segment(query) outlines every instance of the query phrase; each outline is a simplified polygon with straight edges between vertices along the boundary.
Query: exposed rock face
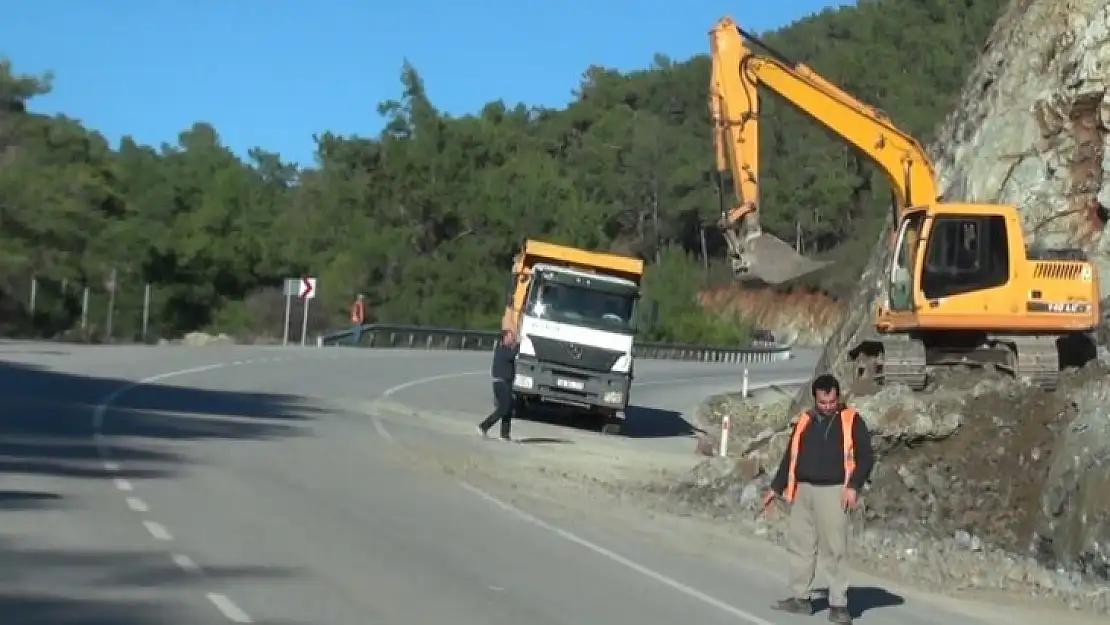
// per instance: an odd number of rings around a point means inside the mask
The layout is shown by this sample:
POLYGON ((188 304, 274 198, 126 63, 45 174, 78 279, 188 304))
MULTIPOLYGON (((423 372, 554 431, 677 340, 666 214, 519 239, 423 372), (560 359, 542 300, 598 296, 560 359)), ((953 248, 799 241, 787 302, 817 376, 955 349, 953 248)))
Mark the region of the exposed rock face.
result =
MULTIPOLYGON (((1020 208, 1027 244, 1033 247, 1082 247, 1090 253, 1101 275, 1102 298, 1110 294, 1110 238, 1103 234, 1110 198, 1110 178, 1103 175, 1110 167, 1110 151, 1106 150, 1110 112, 1110 0, 1015 0, 998 22, 966 84, 955 112, 948 117, 931 149, 945 200, 1008 203, 1020 208)), ((1059 441, 1042 498, 1044 518, 1038 521, 1038 548, 1056 563, 1105 571, 1110 564, 1110 498, 1105 494, 1110 488, 1110 435, 1106 435, 1110 383, 1102 375, 1077 391, 1078 416, 1059 441)), ((873 317, 889 252, 880 243, 861 277, 861 290, 852 298, 817 367, 848 380, 853 370, 846 352, 872 332, 873 317)), ((907 414, 929 415, 930 423, 940 418, 935 397, 906 397, 907 414)), ((871 398, 857 398, 856 403, 867 404, 902 392, 890 388, 871 398)), ((809 403, 804 390, 796 397, 788 414, 795 414, 809 403)), ((956 414, 962 420, 992 418, 962 410, 956 414)), ((882 402, 882 420, 889 419, 889 402, 882 402)), ((970 432, 957 431, 954 437, 971 436, 970 432)), ((1015 394, 1010 401, 1024 401, 1015 394)))
POLYGON ((1093 253, 1102 275, 1103 298, 1110 292, 1109 240, 1101 235, 1106 218, 1104 206, 1110 206, 1110 185, 1104 184, 1106 136, 1110 120, 1110 100, 1106 99, 1110 70, 1110 3, 1103 0, 1022 0, 1014 3, 996 26, 979 61, 965 87, 958 110, 948 118, 933 149, 943 195, 950 201, 967 200, 1014 204, 1020 208, 1027 238, 1044 247, 1082 246, 1093 253))
MULTIPOLYGON (((1101 273, 1104 299, 1110 292, 1110 237, 1103 236, 1106 206, 1110 206, 1110 184, 1104 185, 1102 172, 1110 166, 1110 156, 1105 149, 1110 117, 1110 98, 1106 96, 1110 75, 1110 3, 1106 0, 1015 0, 996 26, 966 84, 957 111, 948 117, 931 149, 945 200, 1011 203, 1020 208, 1028 244, 1040 247, 1081 246, 1091 253, 1101 273)), ((871 334, 873 317, 889 252, 879 244, 861 278, 861 289, 849 302, 843 320, 830 339, 818 367, 846 377, 850 370, 847 353, 851 346, 871 334)))
POLYGON ((831 332, 843 312, 844 304, 821 293, 800 289, 789 292, 781 292, 768 289, 758 290, 731 285, 705 291, 699 294, 700 303, 707 309, 725 315, 730 315, 750 321, 757 327, 771 330, 782 338, 780 342, 797 346, 824 346, 828 340, 831 332))
POLYGON ((1110 579, 1110 385, 1104 378, 1090 382, 1072 396, 1078 415, 1057 442, 1041 499, 1041 517, 1036 529, 1033 545, 1039 556, 1049 564, 1064 563, 1104 580, 1110 579))

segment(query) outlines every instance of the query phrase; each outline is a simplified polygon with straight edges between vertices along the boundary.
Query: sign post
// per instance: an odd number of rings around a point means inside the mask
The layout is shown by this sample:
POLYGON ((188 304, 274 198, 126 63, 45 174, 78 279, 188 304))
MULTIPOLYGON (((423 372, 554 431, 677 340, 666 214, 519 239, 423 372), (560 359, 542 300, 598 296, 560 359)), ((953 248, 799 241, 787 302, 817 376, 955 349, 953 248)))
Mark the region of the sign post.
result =
POLYGON ((113 267, 109 276, 105 282, 105 286, 109 293, 109 298, 106 323, 106 340, 110 341, 113 333, 113 327, 116 293, 118 286, 118 274, 117 269, 113 267))
POLYGON ((284 287, 283 292, 285 301, 283 335, 282 345, 287 347, 289 336, 289 330, 291 319, 291 301, 294 296, 299 296, 302 283, 301 278, 287 278, 284 282, 284 287))
POLYGON ((307 335, 309 315, 310 300, 315 298, 316 294, 316 278, 306 276, 301 279, 301 283, 298 296, 303 302, 303 317, 302 322, 301 345, 306 347, 307 343, 307 335))

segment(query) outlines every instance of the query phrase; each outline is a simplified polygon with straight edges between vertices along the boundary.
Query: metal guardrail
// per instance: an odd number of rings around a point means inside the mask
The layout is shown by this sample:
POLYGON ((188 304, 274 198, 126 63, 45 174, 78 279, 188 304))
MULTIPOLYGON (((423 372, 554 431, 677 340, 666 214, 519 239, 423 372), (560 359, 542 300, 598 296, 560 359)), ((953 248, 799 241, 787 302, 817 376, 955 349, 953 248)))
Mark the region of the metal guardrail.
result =
MULTIPOLYGON (((358 346, 372 348, 395 348, 486 351, 493 349, 499 337, 499 333, 495 331, 385 324, 368 324, 363 326, 358 346)), ((777 344, 772 333, 763 331, 756 334, 759 339, 747 347, 738 347, 646 342, 639 341, 634 344, 633 355, 638 358, 705 362, 748 363, 777 362, 793 358, 791 347, 777 344)), ((351 328, 318 337, 320 346, 350 345, 354 332, 351 328)))

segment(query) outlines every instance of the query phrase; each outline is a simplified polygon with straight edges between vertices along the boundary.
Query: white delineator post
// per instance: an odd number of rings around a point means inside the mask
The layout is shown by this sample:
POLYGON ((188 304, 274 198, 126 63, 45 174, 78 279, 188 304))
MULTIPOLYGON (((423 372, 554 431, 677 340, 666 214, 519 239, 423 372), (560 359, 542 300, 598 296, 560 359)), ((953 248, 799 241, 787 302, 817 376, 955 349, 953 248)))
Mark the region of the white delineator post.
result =
POLYGON ((749 372, 746 366, 743 370, 742 385, 742 397, 746 399, 749 394, 749 372))
POLYGON ((726 457, 727 455, 729 440, 730 418, 727 414, 722 419, 721 432, 719 450, 719 457, 726 457))

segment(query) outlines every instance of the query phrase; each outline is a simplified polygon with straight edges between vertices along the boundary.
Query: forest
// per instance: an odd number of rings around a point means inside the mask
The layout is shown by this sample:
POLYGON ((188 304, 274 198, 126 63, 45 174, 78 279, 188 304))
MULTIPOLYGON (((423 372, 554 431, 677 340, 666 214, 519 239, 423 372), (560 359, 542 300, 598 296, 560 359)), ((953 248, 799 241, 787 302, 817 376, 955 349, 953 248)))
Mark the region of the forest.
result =
MULTIPOLYGON (((105 338, 106 293, 114 286, 112 340, 138 338, 145 285, 149 285, 149 336, 172 337, 195 331, 280 337, 283 311, 282 281, 288 276, 317 275, 321 294, 312 304, 312 326, 316 331, 343 326, 353 296, 366 293, 370 321, 476 328, 496 327, 512 256, 525 236, 642 256, 649 262, 644 295, 659 302, 659 320, 648 339, 719 343, 743 341, 749 330, 744 320, 698 306, 698 291, 729 281, 722 240, 715 224, 720 211, 707 106, 708 57, 677 61, 658 54, 647 69, 624 73, 598 66, 586 68, 569 107, 555 110, 492 98, 481 110, 465 116, 446 116, 428 98, 418 70, 400 59, 400 93, 378 107, 385 126, 376 137, 316 135, 316 163, 295 167, 261 145, 241 159, 220 141, 219 129, 199 120, 170 143, 150 147, 125 138, 115 146, 74 118, 35 113, 35 98, 49 93, 55 76, 20 73, 18 57, 0 62, 0 329, 3 336, 105 338), (91 295, 87 318, 82 315, 85 287, 91 295)), ((824 11, 760 36, 774 50, 811 66, 830 80, 889 114, 901 126, 926 143, 957 98, 967 72, 1003 5, 1003 0, 860 0, 858 5, 824 11)), ((849 295, 890 205, 885 181, 864 159, 790 105, 767 95, 762 112, 763 227, 812 256, 836 260, 834 270, 803 286, 843 298, 849 295)))

